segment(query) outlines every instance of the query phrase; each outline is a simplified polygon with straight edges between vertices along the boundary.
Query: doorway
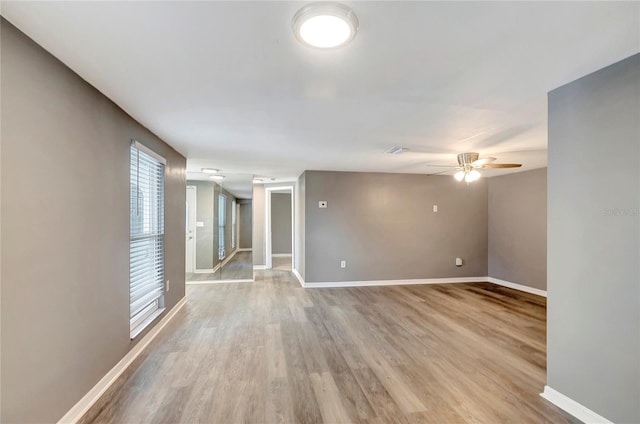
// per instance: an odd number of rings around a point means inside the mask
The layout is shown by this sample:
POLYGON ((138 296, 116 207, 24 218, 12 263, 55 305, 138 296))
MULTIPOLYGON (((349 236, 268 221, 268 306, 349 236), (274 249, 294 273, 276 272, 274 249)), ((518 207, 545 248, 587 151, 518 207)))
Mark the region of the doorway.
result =
POLYGON ((265 188, 266 213, 265 226, 266 241, 265 245, 266 261, 266 268, 269 269, 285 271, 292 271, 292 266, 294 259, 294 210, 293 187, 289 186, 283 187, 271 187, 265 188))

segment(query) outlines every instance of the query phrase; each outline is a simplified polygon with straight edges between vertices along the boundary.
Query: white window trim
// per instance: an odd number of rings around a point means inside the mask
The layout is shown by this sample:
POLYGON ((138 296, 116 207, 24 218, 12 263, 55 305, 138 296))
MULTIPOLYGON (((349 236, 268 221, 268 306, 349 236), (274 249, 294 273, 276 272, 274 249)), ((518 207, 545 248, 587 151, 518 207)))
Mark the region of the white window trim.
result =
POLYGON ((142 144, 136 140, 131 140, 131 144, 139 150, 147 154, 160 162, 164 165, 168 164, 165 158, 149 148, 142 144))
MULTIPOLYGON (((155 305, 149 311, 136 321, 134 325, 130 325, 130 339, 133 340, 139 335, 155 320, 165 311, 164 302, 164 296, 166 293, 164 281, 162 287, 162 293, 154 302, 148 305, 155 305)), ((167 162, 165 158, 136 140, 132 139, 131 141, 130 148, 132 146, 150 156, 165 166, 167 162)), ((165 189, 166 183, 163 177, 163 199, 166 204, 165 189)), ((163 252, 162 257, 164 270, 166 260, 163 243, 163 252)), ((131 290, 131 280, 129 280, 129 290, 131 290)), ((162 215, 165 216, 164 203, 162 215)), ((131 307, 131 298, 129 298, 129 307, 131 307)), ((129 164, 130 174, 131 179, 131 164, 129 164)), ((163 239, 165 233, 163 224, 163 239)), ((132 238, 130 232, 130 247, 132 238)), ((131 228, 129 230, 131 233, 131 228)))

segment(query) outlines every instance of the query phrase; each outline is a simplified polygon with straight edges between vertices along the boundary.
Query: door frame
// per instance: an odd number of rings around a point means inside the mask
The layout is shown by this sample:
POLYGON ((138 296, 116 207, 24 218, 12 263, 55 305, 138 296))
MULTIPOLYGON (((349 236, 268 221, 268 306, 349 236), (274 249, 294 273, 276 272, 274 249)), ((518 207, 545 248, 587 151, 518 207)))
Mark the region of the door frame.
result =
POLYGON ((294 199, 295 193, 293 185, 285 185, 281 186, 277 186, 265 187, 265 269, 272 269, 272 245, 271 222, 271 196, 274 191, 289 191, 291 195, 291 241, 292 263, 292 270, 294 269, 295 259, 295 203, 294 199))
MULTIPOLYGON (((187 185, 186 188, 187 191, 193 188, 193 192, 195 201, 195 205, 189 205, 188 198, 188 194, 186 197, 187 208, 188 208, 187 212, 188 214, 192 207, 194 207, 194 218, 195 216, 193 231, 192 247, 193 255, 191 267, 191 273, 197 273, 196 262, 197 253, 196 251, 197 245, 196 241, 197 227, 197 186, 187 185)), ((187 216, 185 221, 189 221, 189 216, 187 216)), ((185 258, 186 256, 186 249, 185 251, 185 258)), ((185 260, 185 267, 186 265, 186 258, 185 260)))

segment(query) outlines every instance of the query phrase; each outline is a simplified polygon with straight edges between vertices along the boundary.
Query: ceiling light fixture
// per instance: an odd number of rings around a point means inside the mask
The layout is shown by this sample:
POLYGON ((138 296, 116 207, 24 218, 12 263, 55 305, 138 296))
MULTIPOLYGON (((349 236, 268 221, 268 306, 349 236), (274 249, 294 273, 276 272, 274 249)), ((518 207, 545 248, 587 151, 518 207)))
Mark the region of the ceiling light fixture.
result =
POLYGON ((221 180, 225 178, 225 176, 223 175, 211 175, 210 178, 216 180, 221 180))
POLYGON ((359 22, 354 12, 348 7, 340 3, 328 2, 317 2, 305 6, 298 11, 294 16, 292 22, 292 26, 295 37, 302 43, 315 47, 323 49, 327 49, 339 47, 347 44, 354 38, 358 30, 359 22))
POLYGON ((385 153, 390 154, 400 154, 404 152, 409 150, 409 149, 405 147, 401 147, 395 146, 385 151, 385 153))
POLYGON ((259 178, 253 178, 253 183, 256 184, 261 184, 263 183, 263 179, 259 178))
POLYGON ((465 169, 459 171, 455 173, 454 178, 458 181, 462 181, 463 179, 466 183, 470 183, 479 179, 481 176, 480 172, 474 169, 469 169, 465 168, 465 169))

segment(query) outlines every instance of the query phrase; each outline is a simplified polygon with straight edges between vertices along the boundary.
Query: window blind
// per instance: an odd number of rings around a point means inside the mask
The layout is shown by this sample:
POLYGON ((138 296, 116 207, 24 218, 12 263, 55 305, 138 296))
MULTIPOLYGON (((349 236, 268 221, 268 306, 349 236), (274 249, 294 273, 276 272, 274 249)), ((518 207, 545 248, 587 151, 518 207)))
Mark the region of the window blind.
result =
POLYGON ((164 176, 165 160, 139 143, 134 141, 131 145, 130 152, 130 329, 132 337, 148 324, 152 316, 160 311, 164 289, 164 176))

